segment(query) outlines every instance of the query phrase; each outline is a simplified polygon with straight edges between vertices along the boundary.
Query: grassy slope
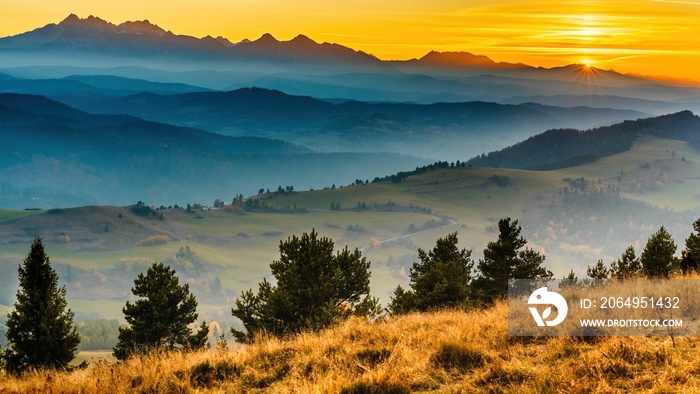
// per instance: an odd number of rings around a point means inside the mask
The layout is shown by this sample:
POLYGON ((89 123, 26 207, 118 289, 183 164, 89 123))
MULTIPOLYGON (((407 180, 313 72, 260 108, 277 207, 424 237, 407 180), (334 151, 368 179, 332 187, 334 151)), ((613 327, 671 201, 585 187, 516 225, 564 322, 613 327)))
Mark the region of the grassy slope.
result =
POLYGON ((619 392, 697 392, 700 388, 697 342, 690 338, 677 338, 675 348, 669 338, 613 337, 583 340, 567 337, 537 339, 509 337, 507 333, 507 305, 501 302, 489 309, 466 312, 449 311, 396 317, 385 322, 370 323, 362 319, 355 319, 316 334, 309 333, 282 340, 262 338, 255 345, 227 351, 208 351, 192 354, 153 355, 119 364, 92 363, 87 369, 70 373, 41 371, 21 378, 0 375, 0 391, 10 393, 39 392, 66 393, 111 393, 148 392, 211 393, 220 392, 333 393, 362 384, 377 390, 361 392, 435 392, 458 393, 466 392, 517 393, 592 392, 610 393, 619 392))
POLYGON ((45 211, 24 210, 22 211, 9 210, 5 209, 0 209, 0 222, 8 221, 25 217, 39 214, 45 212, 45 211))
MULTIPOLYGON (((10 261, 12 274, 26 253, 34 233, 44 235, 48 253, 54 263, 64 263, 98 273, 93 277, 83 277, 82 288, 86 287, 85 281, 99 280, 99 273, 108 271, 125 259, 168 261, 182 246, 188 246, 209 265, 201 275, 193 279, 190 286, 200 300, 202 317, 209 321, 229 318, 231 302, 239 292, 253 288, 269 273, 269 263, 279 257, 279 240, 314 229, 334 240, 339 247, 362 248, 372 263, 372 293, 386 303, 395 286, 408 284, 407 272, 418 248, 430 249, 439 237, 458 230, 461 246, 474 250, 474 258, 478 259, 487 243, 496 239, 497 233, 487 230, 505 216, 516 218, 548 205, 556 191, 567 185, 562 178, 614 179, 623 171, 625 175, 621 185, 643 176, 656 176, 639 173, 639 163, 669 163, 666 173, 670 180, 658 191, 642 193, 623 192, 628 197, 680 208, 691 208, 698 205, 698 179, 692 175, 699 173, 700 154, 678 141, 647 140, 638 144, 633 150, 578 167, 548 172, 537 172, 489 168, 462 168, 438 170, 411 177, 401 184, 383 183, 283 195, 265 201, 277 207, 307 208, 309 213, 264 213, 238 214, 221 211, 189 213, 165 210, 165 221, 134 218, 125 212, 125 220, 134 220, 132 228, 115 219, 121 208, 108 210, 114 222, 112 233, 91 230, 91 213, 78 226, 69 221, 57 221, 56 227, 30 231, 20 236, 7 235, 13 243, 6 243, 0 251, 0 261, 10 261), (131 244, 150 234, 169 233, 172 240, 166 244, 146 247, 129 246, 114 250, 105 250, 112 236, 132 235, 131 244), (405 206, 416 205, 432 208, 432 215, 412 212, 355 212, 347 210, 363 201, 367 206, 384 205, 389 201, 405 206), (429 220, 439 220, 438 214, 456 219, 456 224, 404 237, 409 225, 421 226, 429 220), (226 294, 206 300, 202 298, 215 278, 219 276, 226 294), (503 189, 485 181, 493 174, 509 177, 514 182, 503 189), (57 242, 58 234, 66 232, 73 240, 68 244, 57 242), (332 213, 329 209, 332 202, 341 204, 345 211, 332 213), (360 233, 347 231, 347 225, 359 225, 365 229, 360 233), (380 244, 376 242, 397 237, 403 238, 380 244), (674 180, 673 173, 683 179, 674 180)), ((70 304, 74 310, 89 313, 96 311, 108 318, 121 318, 121 308, 129 295, 129 284, 135 276, 135 272, 118 272, 119 278, 108 277, 108 283, 127 283, 118 297, 106 300, 93 293, 75 296, 74 283, 67 283, 70 304)), ((545 245, 532 244, 547 254, 547 265, 559 278, 571 269, 571 256, 557 252, 550 252, 545 245)), ((0 211, 0 221, 28 213, 10 213, 0 211)), ((580 277, 585 276, 585 264, 595 264, 592 257, 581 267, 576 267, 580 277)), ((674 234, 680 246, 687 234, 674 234)), ((106 220, 101 209, 99 219, 106 220)))

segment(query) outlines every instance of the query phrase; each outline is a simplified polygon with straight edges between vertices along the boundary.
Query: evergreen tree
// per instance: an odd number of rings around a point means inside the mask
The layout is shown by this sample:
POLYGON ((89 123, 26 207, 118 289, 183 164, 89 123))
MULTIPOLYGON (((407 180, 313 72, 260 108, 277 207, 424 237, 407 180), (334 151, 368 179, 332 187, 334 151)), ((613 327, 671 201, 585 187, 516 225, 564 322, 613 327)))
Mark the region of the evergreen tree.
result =
POLYGON ((593 286, 597 286, 602 284, 604 280, 608 278, 610 271, 608 267, 604 264, 602 259, 597 260, 597 264, 592 267, 590 266, 587 267, 587 276, 593 281, 591 282, 593 286))
POLYGON ((640 260, 636 256, 634 247, 630 245, 622 255, 620 259, 615 261, 611 264, 610 271, 611 277, 618 279, 625 279, 634 278, 640 276, 642 272, 642 268, 640 260))
POLYGON ((256 332, 263 331, 279 336, 289 333, 294 333, 309 329, 315 330, 323 328, 338 320, 354 314, 361 315, 372 314, 379 310, 377 300, 369 296, 370 262, 365 259, 357 248, 352 252, 346 248, 334 253, 334 242, 327 237, 319 238, 315 230, 309 234, 305 233, 300 237, 293 236, 286 241, 280 241, 280 259, 271 263, 270 268, 278 283, 274 286, 264 279, 259 285, 258 293, 254 294, 251 290, 243 293, 232 310, 233 315, 241 320, 246 331, 232 330, 234 337, 240 342, 251 342, 256 332))
POLYGON ((471 272, 474 264, 471 258, 471 250, 464 249, 459 250, 457 246, 458 240, 456 232, 437 240, 436 245, 432 251, 426 252, 421 249, 418 250, 419 262, 414 262, 409 274, 411 290, 406 291, 398 286, 388 307, 394 313, 407 313, 415 310, 424 311, 444 307, 453 307, 462 305, 468 300, 470 292, 471 272))
POLYGON ((146 276, 142 273, 134 280, 135 286, 131 289, 134 295, 141 298, 132 303, 127 301, 123 311, 129 327, 119 327, 119 341, 114 349, 114 356, 120 360, 124 360, 136 353, 144 354, 153 349, 175 350, 180 349, 196 349, 205 347, 209 329, 204 322, 196 334, 187 326, 196 321, 198 315, 196 311, 197 303, 194 295, 190 293, 188 284, 180 285, 175 270, 160 263, 154 263, 147 271, 146 276))
POLYGON ((559 286, 562 288, 569 287, 574 287, 579 286, 580 282, 573 270, 570 270, 570 272, 567 276, 563 277, 561 281, 559 286))
POLYGON ((13 311, 9 313, 6 325, 8 346, 3 355, 8 371, 20 373, 32 368, 65 368, 72 359, 80 341, 80 337, 73 323, 74 313, 67 307, 65 287, 58 288, 58 275, 51 266, 50 260, 43 247, 42 238, 36 237, 33 242, 29 253, 18 270, 20 287, 17 293, 17 299, 13 311))
POLYGON ((522 228, 518 225, 518 221, 507 218, 499 220, 499 237, 497 241, 489 242, 484 252, 484 258, 479 261, 477 268, 478 277, 473 280, 472 289, 475 297, 486 303, 492 303, 495 299, 507 296, 509 279, 529 279, 548 280, 552 278, 552 272, 541 266, 546 257, 529 248, 525 248, 527 241, 521 234, 522 228))
POLYGON ((602 259, 599 259, 594 267, 588 266, 587 269, 587 276, 594 280, 598 280, 607 279, 609 275, 609 271, 608 267, 604 264, 602 259))
POLYGON ((693 224, 694 232, 689 235, 685 242, 685 250, 691 253, 694 259, 700 258, 700 219, 697 219, 693 224))
POLYGON ((676 245, 671 236, 663 226, 658 231, 649 238, 640 257, 640 261, 644 274, 650 278, 668 278, 672 270, 678 265, 678 261, 674 256, 676 249, 676 245))

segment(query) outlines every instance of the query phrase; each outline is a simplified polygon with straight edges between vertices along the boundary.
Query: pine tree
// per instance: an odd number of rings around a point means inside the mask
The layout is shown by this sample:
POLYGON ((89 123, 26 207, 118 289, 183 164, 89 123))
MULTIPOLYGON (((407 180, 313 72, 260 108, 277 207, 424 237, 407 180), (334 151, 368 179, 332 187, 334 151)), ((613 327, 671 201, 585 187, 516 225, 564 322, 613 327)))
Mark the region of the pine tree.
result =
POLYGON ((668 278, 673 269, 678 265, 678 261, 674 256, 676 249, 676 245, 671 236, 663 226, 658 231, 649 238, 640 257, 640 261, 644 274, 650 278, 668 278))
POLYGON ((596 265, 587 267, 587 276, 592 279, 596 280, 600 280, 607 279, 609 275, 609 268, 604 264, 602 259, 599 259, 596 265))
POLYGON ((697 219, 693 224, 694 232, 689 235, 685 242, 685 250, 691 253, 694 259, 700 258, 700 219, 697 219))
POLYGON ((587 267, 587 276, 591 279, 590 283, 594 286, 598 286, 604 283, 604 280, 609 277, 610 269, 604 264, 602 259, 599 259, 596 265, 587 267))
POLYGON ((570 273, 561 279, 560 284, 559 283, 560 288, 571 287, 575 287, 580 285, 580 282, 573 270, 570 270, 570 273))
POLYGON ((202 323, 198 332, 193 334, 188 325, 196 321, 198 315, 196 311, 197 303, 194 295, 190 293, 188 284, 180 285, 175 270, 160 263, 154 263, 147 271, 146 276, 142 273, 134 280, 135 285, 132 291, 134 295, 141 298, 132 303, 127 301, 123 311, 129 327, 119 327, 119 341, 113 350, 116 358, 120 360, 125 360, 135 353, 143 354, 155 349, 171 350, 203 348, 206 344, 206 339, 209 330, 206 323, 202 323))
POLYGON ((51 266, 49 258, 44 249, 41 237, 35 237, 29 253, 18 270, 19 276, 19 287, 15 309, 9 314, 6 322, 8 346, 3 356, 8 371, 20 373, 32 368, 65 368, 72 359, 80 341, 80 337, 73 323, 74 314, 67 306, 65 287, 58 288, 58 276, 51 266))
POLYGON ((642 271, 642 267, 639 258, 636 257, 635 251, 633 246, 629 246, 622 255, 620 259, 615 261, 611 264, 610 271, 611 277, 618 279, 626 279, 635 278, 641 275, 642 271))
POLYGON ((411 290, 406 291, 398 286, 388 307, 394 313, 406 313, 417 310, 422 311, 445 307, 454 307, 462 305, 468 300, 470 292, 471 272, 474 263, 471 259, 471 250, 464 249, 459 250, 457 246, 458 240, 456 232, 437 240, 436 245, 432 251, 426 252, 421 249, 418 250, 419 262, 414 262, 409 274, 411 290))
POLYGON ((334 253, 334 242, 326 237, 320 238, 314 229, 310 234, 305 233, 300 237, 293 236, 287 240, 279 242, 280 259, 272 262, 270 267, 277 283, 275 287, 264 279, 259 285, 258 293, 254 294, 251 290, 243 293, 232 310, 232 315, 242 321, 246 331, 232 329, 233 336, 240 342, 250 342, 256 333, 262 331, 279 336, 304 330, 316 330, 326 327, 334 322, 354 314, 359 315, 373 314, 379 309, 377 300, 369 296, 370 262, 363 258, 358 248, 351 252, 347 247, 334 253))
POLYGON ((495 299, 507 296, 509 279, 529 279, 548 280, 552 278, 552 272, 541 266, 546 257, 529 248, 525 248, 527 241, 521 234, 522 228, 518 225, 518 221, 507 218, 499 220, 499 237, 497 241, 489 242, 484 252, 484 258, 479 261, 477 268, 478 277, 473 280, 472 289, 475 297, 485 303, 492 303, 495 299))

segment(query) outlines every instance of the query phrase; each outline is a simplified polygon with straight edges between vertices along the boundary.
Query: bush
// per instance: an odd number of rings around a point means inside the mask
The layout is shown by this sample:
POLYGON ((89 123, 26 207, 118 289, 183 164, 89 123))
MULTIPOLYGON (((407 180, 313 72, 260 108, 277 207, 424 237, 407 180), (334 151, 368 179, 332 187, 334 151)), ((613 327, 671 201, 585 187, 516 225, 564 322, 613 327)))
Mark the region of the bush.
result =
POLYGON ((169 236, 165 235, 155 235, 148 237, 137 242, 137 246, 150 246, 161 245, 166 244, 170 240, 169 236))
POLYGON ((151 215, 151 211, 152 211, 150 207, 145 205, 141 203, 140 203, 131 208, 132 213, 142 217, 148 217, 151 215))
POLYGON ((242 368, 238 364, 233 364, 227 361, 223 361, 213 366, 208 360, 193 367, 190 376, 190 381, 193 386, 197 387, 210 388, 217 384, 222 382, 231 377, 240 376, 242 368))

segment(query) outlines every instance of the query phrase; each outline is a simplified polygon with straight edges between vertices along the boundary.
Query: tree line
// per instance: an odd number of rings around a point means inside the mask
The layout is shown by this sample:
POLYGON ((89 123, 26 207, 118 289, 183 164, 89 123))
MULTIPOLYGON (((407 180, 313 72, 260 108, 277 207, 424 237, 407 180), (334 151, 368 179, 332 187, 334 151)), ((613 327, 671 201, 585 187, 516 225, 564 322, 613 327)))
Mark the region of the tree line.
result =
MULTIPOLYGON (((639 257, 632 245, 626 248, 619 259, 611 262, 609 266, 604 263, 602 259, 592 266, 588 266, 586 272, 589 281, 599 282, 608 279, 657 278, 667 278, 682 270, 680 258, 676 256, 677 246, 668 230, 663 225, 660 229, 649 237, 639 257)), ((696 259, 700 254, 700 218, 693 223, 693 231, 686 239, 683 251, 688 253, 696 259)), ((579 279, 573 271, 563 278, 571 284, 580 284, 579 279)))
MULTIPOLYGON (((234 338, 241 343, 253 342, 263 334, 281 336, 322 329, 352 316, 378 318, 386 313, 398 314, 447 308, 485 308, 496 300, 507 296, 509 281, 513 279, 536 279, 543 281, 552 279, 553 273, 544 267, 545 256, 528 247, 517 220, 506 218, 498 222, 498 239, 488 243, 479 262, 472 260, 472 250, 458 247, 457 232, 438 239, 434 248, 428 252, 418 248, 418 260, 411 266, 409 288, 396 287, 386 310, 370 294, 370 263, 358 249, 351 250, 347 247, 334 252, 334 242, 329 238, 320 236, 315 230, 279 241, 280 258, 269 265, 276 284, 263 279, 255 293, 252 289, 241 293, 230 313, 243 323, 244 330, 230 329, 234 338)), ((58 276, 51 266, 40 237, 36 237, 27 256, 18 270, 20 286, 14 308, 7 318, 7 347, 0 352, 0 364, 11 373, 21 373, 38 368, 65 369, 73 358, 81 339, 73 322, 74 313, 67 307, 65 287, 58 288, 58 276)), ((134 280, 133 294, 137 299, 133 302, 127 301, 123 309, 127 325, 119 327, 119 340, 112 353, 120 361, 155 350, 186 351, 207 348, 208 325, 204 321, 195 329, 198 316, 195 296, 189 292, 188 284, 180 284, 174 269, 156 261, 134 280)), ((649 277, 668 277, 677 263, 674 244, 663 226, 650 240, 639 259, 629 249, 609 269, 601 262, 588 270, 589 277, 634 277, 640 273, 649 277)), ((687 249, 700 255, 700 218, 694 224, 695 231, 686 242, 687 249)), ((572 271, 569 279, 576 279, 572 271)))

